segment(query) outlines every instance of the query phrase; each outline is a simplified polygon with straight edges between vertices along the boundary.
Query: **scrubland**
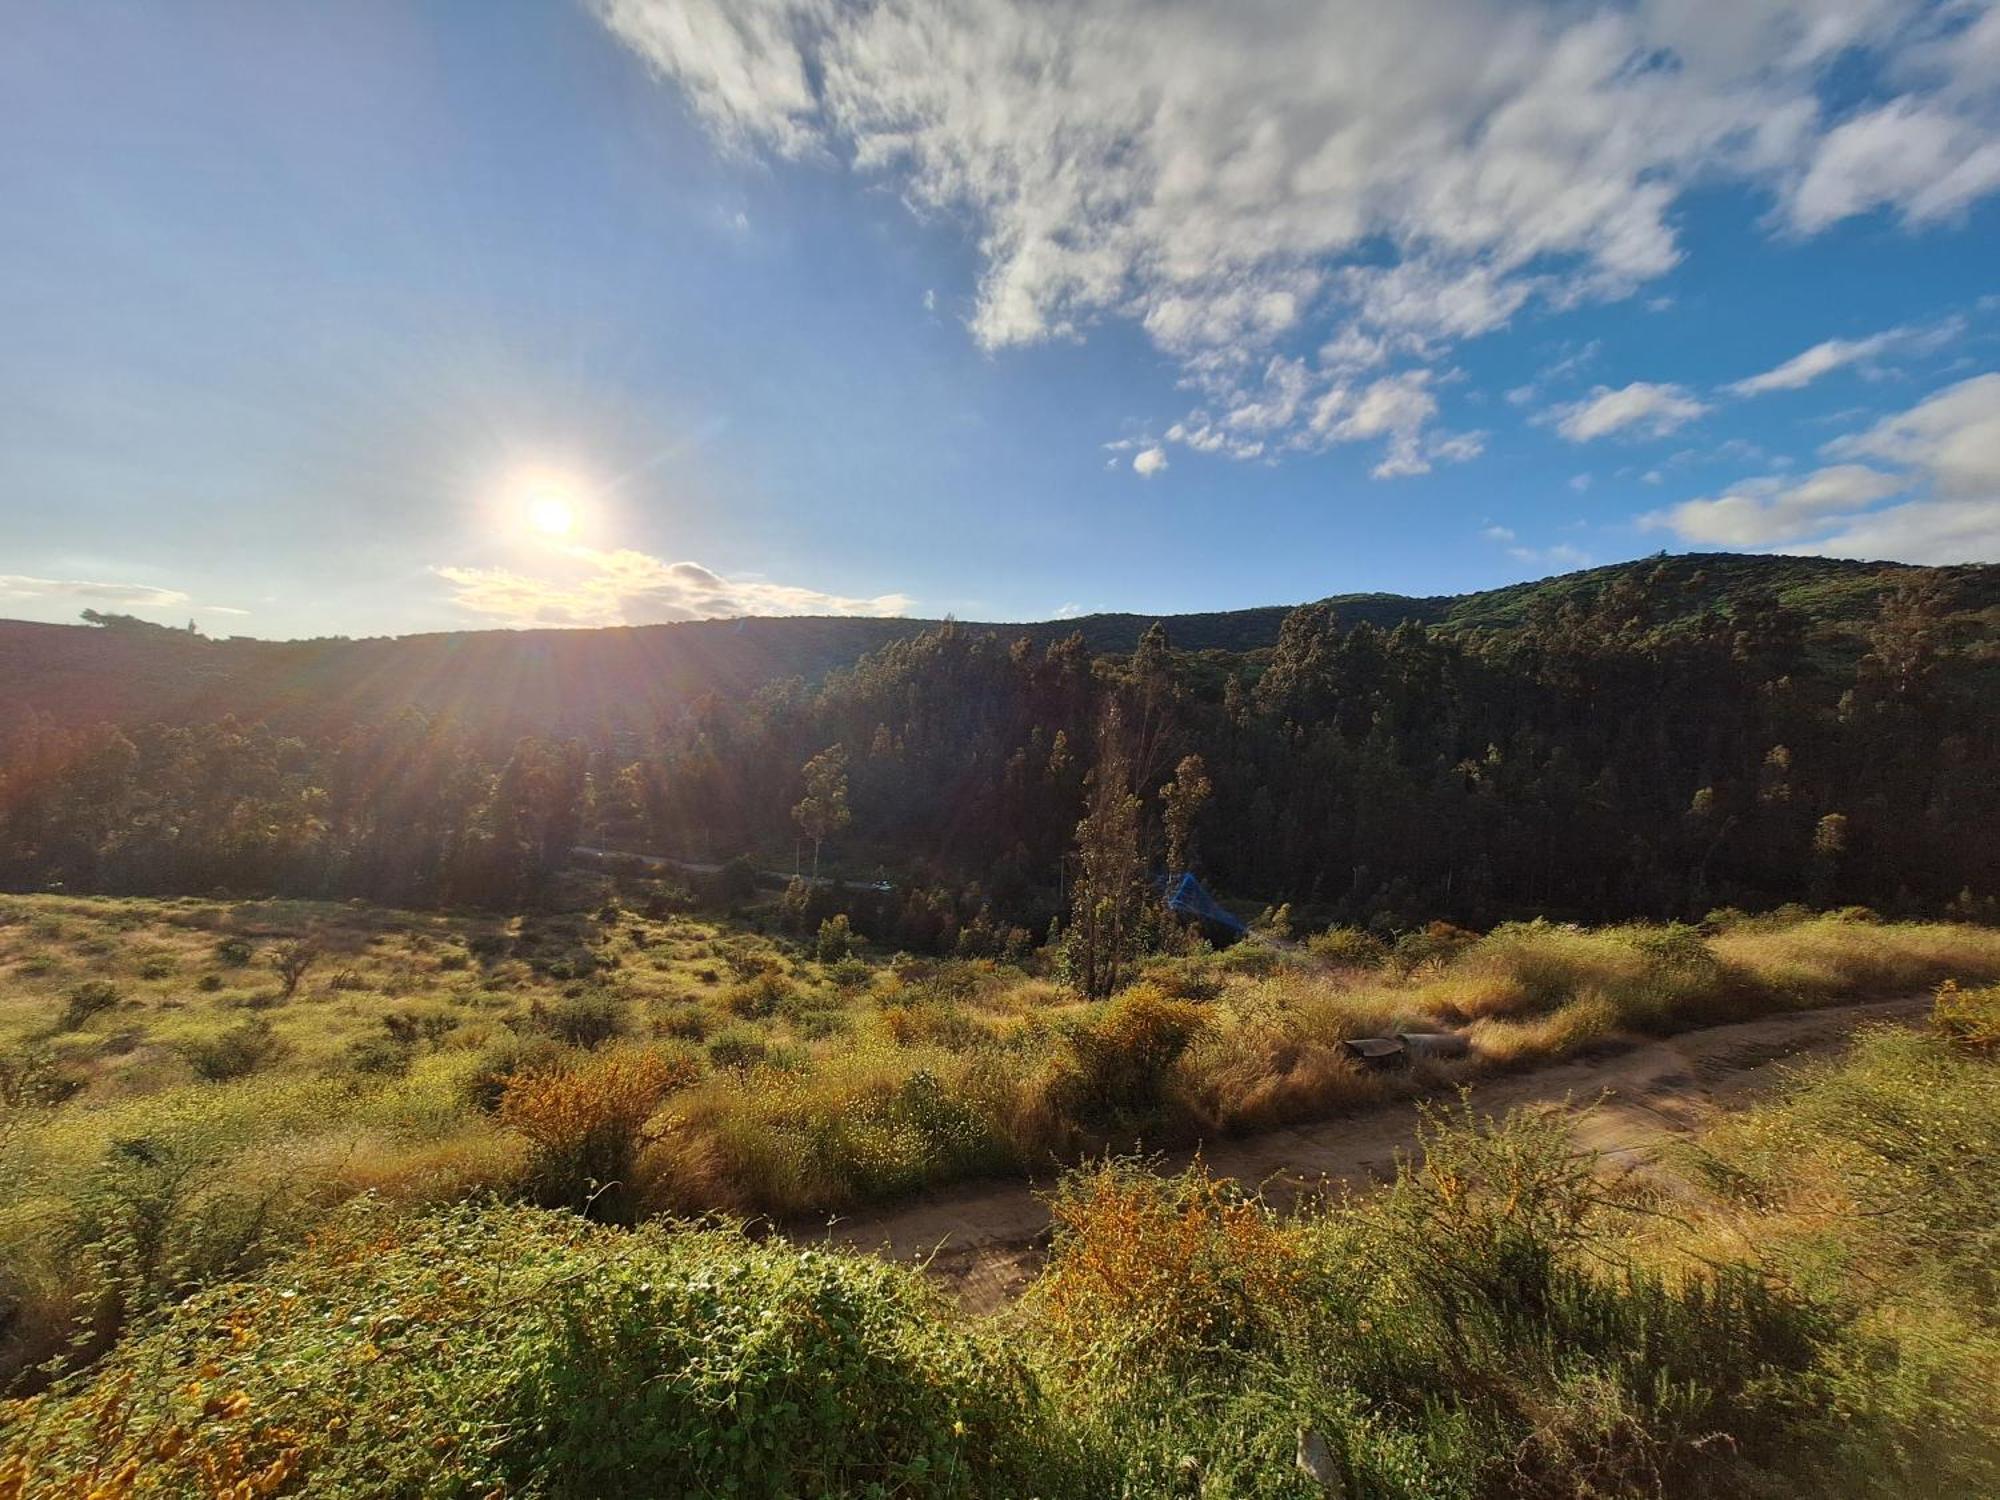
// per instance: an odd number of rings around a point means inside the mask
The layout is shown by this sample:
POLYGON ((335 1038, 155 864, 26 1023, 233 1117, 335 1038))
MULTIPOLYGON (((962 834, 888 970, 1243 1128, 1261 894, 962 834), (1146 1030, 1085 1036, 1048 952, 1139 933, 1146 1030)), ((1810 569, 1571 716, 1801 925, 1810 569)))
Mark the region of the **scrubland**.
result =
POLYGON ((631 910, 601 895, 579 910, 502 919, 333 904, 33 897, 0 897, 0 1378, 32 1391, 207 1287, 258 1274, 309 1240, 362 1220, 400 1245, 405 1217, 470 1202, 527 1204, 520 1214, 450 1219, 433 1231, 607 1244, 570 1217, 549 1222, 531 1209, 568 1209, 616 1225, 713 1213, 794 1218, 985 1173, 1051 1169, 1092 1156, 1265 1127, 1618 1042, 1621 1033, 1671 1030, 1789 1008, 2000 979, 2000 932, 1974 926, 1877 922, 1864 913, 1719 914, 1702 927, 1506 925, 1484 936, 1436 926, 1387 942, 1350 930, 1157 960, 1110 1001, 1086 1004, 1028 966, 860 954, 838 932, 809 945, 683 913, 631 910), (1339 1046, 1343 1037, 1441 1027, 1465 1032, 1472 1056, 1395 1073, 1362 1071, 1339 1046))
POLYGON ((966 1316, 908 1270, 711 1225, 612 1226, 509 1204, 409 1212, 370 1198, 335 1212, 305 1250, 149 1317, 102 1362, 0 1417, 0 1496, 817 1494, 1003 1496, 1710 1497, 1983 1495, 2000 1488, 2000 1331, 1993 1286, 2000 1227, 2000 988, 1946 987, 1934 1031, 1866 1033, 1845 1058, 1800 1070, 1767 1104, 1729 1120, 1643 1177, 1617 1177, 1573 1150, 1559 1113, 1487 1122, 1441 1109, 1389 1188, 1286 1216, 1199 1169, 1165 1178, 1131 1161, 1104 1161, 1068 1176, 1054 1198, 1058 1230, 1049 1267, 1017 1306, 991 1319, 966 1316))

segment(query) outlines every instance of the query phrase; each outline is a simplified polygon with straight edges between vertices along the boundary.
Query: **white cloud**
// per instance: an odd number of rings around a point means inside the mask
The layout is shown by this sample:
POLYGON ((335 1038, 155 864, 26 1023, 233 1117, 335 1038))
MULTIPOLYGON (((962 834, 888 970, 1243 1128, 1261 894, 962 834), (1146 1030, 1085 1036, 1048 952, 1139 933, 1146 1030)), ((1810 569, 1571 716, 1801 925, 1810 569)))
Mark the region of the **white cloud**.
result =
POLYGON ((1708 408, 1680 385, 1668 383, 1633 382, 1619 389, 1597 386, 1588 398, 1552 409, 1547 415, 1553 419, 1559 433, 1572 442, 1584 442, 1632 428, 1654 437, 1665 436, 1703 414, 1708 408))
POLYGON ((1513 529, 1496 524, 1486 526, 1482 531, 1482 535, 1488 539, 1497 543, 1510 543, 1516 540, 1516 533, 1513 529))
POLYGON ((1593 481, 1592 473, 1584 472, 1572 476, 1567 485, 1572 491, 1580 494, 1585 492, 1590 488, 1593 481))
MULTIPOLYGON (((836 163, 891 181, 915 210, 969 223, 982 263, 968 327, 988 349, 1081 335, 1103 318, 1132 319, 1176 361, 1204 407, 1183 423, 1212 450, 1247 459, 1327 441, 1310 425, 1323 397, 1358 403, 1354 373, 1399 359, 1427 364, 1453 343, 1501 327, 1528 307, 1626 295, 1679 261, 1674 207, 1690 183, 1735 179, 1772 191, 1785 221, 1802 233, 1876 206, 1921 223, 2000 186, 1992 11, 1954 30, 1923 0, 1544 0, 1421 0, 1239 5, 1230 0, 1077 0, 595 0, 611 30, 677 88, 724 148, 836 163), (1823 100, 1832 64, 1865 58, 1890 84, 1879 108, 1841 118, 1823 100), (1273 358, 1317 351, 1298 398, 1253 437, 1227 414, 1272 405, 1273 358)), ((1425 451, 1406 421, 1388 430, 1381 472, 1412 472, 1425 451)))
POLYGON ((2000 561, 2000 374, 1988 373, 1953 385, 1863 431, 1826 444, 1823 453, 1843 461, 1796 482, 1774 477, 1743 481, 1718 498, 1690 501, 1640 518, 1640 525, 1669 528, 1685 540, 1737 546, 1780 546, 1791 552, 1940 564, 2000 561), (1891 474, 1859 460, 1894 464, 1901 472, 1891 474), (1910 497, 1878 510, 1869 508, 1896 495, 1910 497))
POLYGON ((1718 498, 1692 500, 1640 518, 1642 528, 1668 528, 1684 541, 1735 546, 1758 546, 1795 540, 1821 528, 1828 517, 1850 515, 1909 487, 1909 480, 1861 465, 1850 464, 1825 468, 1793 484, 1771 477, 1743 481, 1718 498))
POLYGON ((855 599, 760 579, 728 579, 692 561, 671 562, 629 549, 601 550, 574 545, 560 550, 551 576, 534 577, 504 569, 439 566, 431 570, 453 586, 452 603, 472 613, 491 616, 511 626, 596 626, 635 625, 753 615, 821 615, 898 616, 908 613, 913 601, 902 593, 855 599))
POLYGON ((0 574, 0 600, 20 600, 65 598, 93 605, 106 604, 128 608, 179 609, 189 605, 192 597, 185 592, 148 585, 84 580, 55 580, 23 575, 0 574))
POLYGON ((1132 461, 1132 469, 1142 477, 1149 478, 1169 467, 1169 462, 1162 447, 1156 445, 1144 449, 1135 455, 1132 461))
POLYGON ((1883 419, 1868 431, 1828 443, 1826 451, 1837 458, 1873 458, 1914 466, 1929 474, 1936 492, 1945 498, 2000 501, 2000 373, 1986 373, 1946 388, 1906 411, 1883 419))
POLYGON ((1942 565, 1958 563, 2000 561, 2000 500, 1913 501, 1864 516, 1809 547, 1789 549, 1818 555, 1942 565))
POLYGON ((1922 353, 1939 348, 1964 331, 1964 319, 1950 318, 1929 327, 1897 327, 1856 340, 1830 339, 1815 345, 1772 369, 1733 383, 1727 388, 1733 395, 1749 396, 1804 387, 1825 374, 1850 365, 1867 366, 1889 353, 1922 353))
POLYGON ((1070 620, 1078 618, 1086 612, 1082 606, 1074 602, 1067 602, 1056 607, 1051 613, 1050 618, 1054 620, 1070 620))
POLYGON ((1427 441, 1426 452, 1428 457, 1434 461, 1450 463, 1468 462, 1484 453, 1488 433, 1484 431, 1468 431, 1463 433, 1434 435, 1427 441))

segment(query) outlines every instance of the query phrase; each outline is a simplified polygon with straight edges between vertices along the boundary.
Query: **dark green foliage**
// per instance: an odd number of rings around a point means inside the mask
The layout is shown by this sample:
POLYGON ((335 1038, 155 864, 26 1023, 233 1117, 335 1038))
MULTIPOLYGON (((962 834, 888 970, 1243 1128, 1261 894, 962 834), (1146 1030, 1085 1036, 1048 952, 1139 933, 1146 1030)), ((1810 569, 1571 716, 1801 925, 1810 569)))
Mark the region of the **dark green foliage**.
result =
MULTIPOLYGON (((2000 884, 2000 732, 1993 712, 2000 569, 1916 568, 1807 559, 1693 556, 1646 560, 1451 601, 1364 597, 1151 627, 1112 618, 1005 632, 903 621, 757 621, 725 637, 703 624, 570 636, 461 637, 449 672, 402 677, 395 662, 429 661, 436 641, 292 645, 76 632, 95 674, 153 673, 127 691, 0 697, 25 704, 0 741, 0 881, 113 892, 232 889, 514 909, 543 904, 577 842, 624 841, 724 868, 695 878, 709 900, 733 908, 755 899, 757 863, 796 843, 795 807, 825 836, 851 811, 851 828, 827 845, 857 876, 881 868, 892 888, 812 888, 799 933, 840 909, 870 941, 914 951, 996 957, 1019 949, 1013 932, 1085 927, 1078 971, 1096 988, 1101 926, 1125 935, 1124 881, 1074 910, 1072 844, 1088 811, 1094 851, 1126 847, 1124 796, 1135 798, 1139 870, 1191 859, 1211 887, 1259 905, 1291 904, 1302 926, 1405 932, 1437 917, 1480 928, 1514 915, 1687 918, 1715 907, 1865 902, 1892 914, 1989 910, 2000 884), (194 715, 165 688, 199 658, 206 697, 240 716, 194 715), (301 690, 271 663, 309 659, 355 691, 301 690), (465 689, 447 721, 425 711, 446 681, 465 689), (703 674, 753 638, 765 644, 712 681, 703 674), (687 657, 693 677, 660 677, 655 652, 687 657), (482 691, 478 663, 505 674, 506 692, 482 691), (1096 731, 1115 712, 1125 731, 1107 748, 1096 731), (671 695, 672 713, 632 706, 654 692, 671 695)), ((547 956, 546 971, 583 979, 592 961, 578 951, 547 956)), ((82 687, 81 668, 28 678, 82 687)))

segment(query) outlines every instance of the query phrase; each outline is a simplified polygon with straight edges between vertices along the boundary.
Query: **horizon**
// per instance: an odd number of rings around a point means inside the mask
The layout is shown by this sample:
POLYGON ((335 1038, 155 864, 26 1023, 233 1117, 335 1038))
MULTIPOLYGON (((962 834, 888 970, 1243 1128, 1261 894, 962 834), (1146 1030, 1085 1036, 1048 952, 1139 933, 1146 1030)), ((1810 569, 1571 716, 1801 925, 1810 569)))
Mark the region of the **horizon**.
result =
POLYGON ((517 9, 208 4, 161 14, 30 4, 11 12, 0 60, 0 182, 20 228, 1 248, 0 616, 67 624, 85 608, 273 640, 817 615, 1035 623, 1090 616, 1216 613, 1353 592, 1464 595, 1668 550, 1960 564, 2000 559, 2000 6, 1895 0, 1709 7, 1434 0, 1400 11, 1276 4, 1248 16, 1212 0, 1035 7, 617 0, 517 9))
POLYGON ((1865 570, 1892 567, 1927 569, 2000 566, 1991 563, 1909 564, 1890 559, 1831 558, 1813 554, 1662 551, 1455 593, 1419 594, 1391 588, 1355 589, 1294 600, 1273 600, 1218 610, 1184 609, 1161 610, 1127 609, 1006 619, 961 617, 956 615, 804 613, 746 614, 624 624, 514 623, 457 625, 431 630, 370 634, 333 631, 311 636, 262 636, 246 631, 205 631, 191 618, 181 625, 114 610, 96 611, 100 618, 40 619, 0 614, 0 625, 45 625, 99 633, 127 619, 182 635, 191 624, 196 638, 212 641, 249 641, 266 644, 295 644, 316 641, 398 641, 438 635, 519 634, 548 631, 579 633, 688 625, 723 627, 750 622, 829 622, 861 618, 923 626, 956 624, 975 629, 1076 625, 1104 619, 1147 620, 1164 624, 1173 620, 1276 610, 1289 611, 1323 603, 1375 599, 1423 603, 1470 598, 1617 571, 1650 562, 1716 559, 1825 563, 1865 570))

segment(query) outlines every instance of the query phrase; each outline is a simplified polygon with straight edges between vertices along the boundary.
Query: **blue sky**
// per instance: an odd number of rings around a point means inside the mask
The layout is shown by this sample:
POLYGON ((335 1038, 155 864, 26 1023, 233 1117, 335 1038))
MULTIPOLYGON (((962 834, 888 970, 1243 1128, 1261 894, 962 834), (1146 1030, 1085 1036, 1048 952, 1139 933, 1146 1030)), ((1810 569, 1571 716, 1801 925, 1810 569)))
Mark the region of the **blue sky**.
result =
POLYGON ((1887 0, 1367 5, 619 0, 590 4, 13 4, 0 20, 0 614, 63 621, 87 606, 266 637, 661 620, 746 612, 870 612, 1017 620, 1100 608, 1162 613, 1296 601, 1352 590, 1455 592, 1657 551, 1737 547, 1944 562, 2000 558, 2000 8, 1887 0))

